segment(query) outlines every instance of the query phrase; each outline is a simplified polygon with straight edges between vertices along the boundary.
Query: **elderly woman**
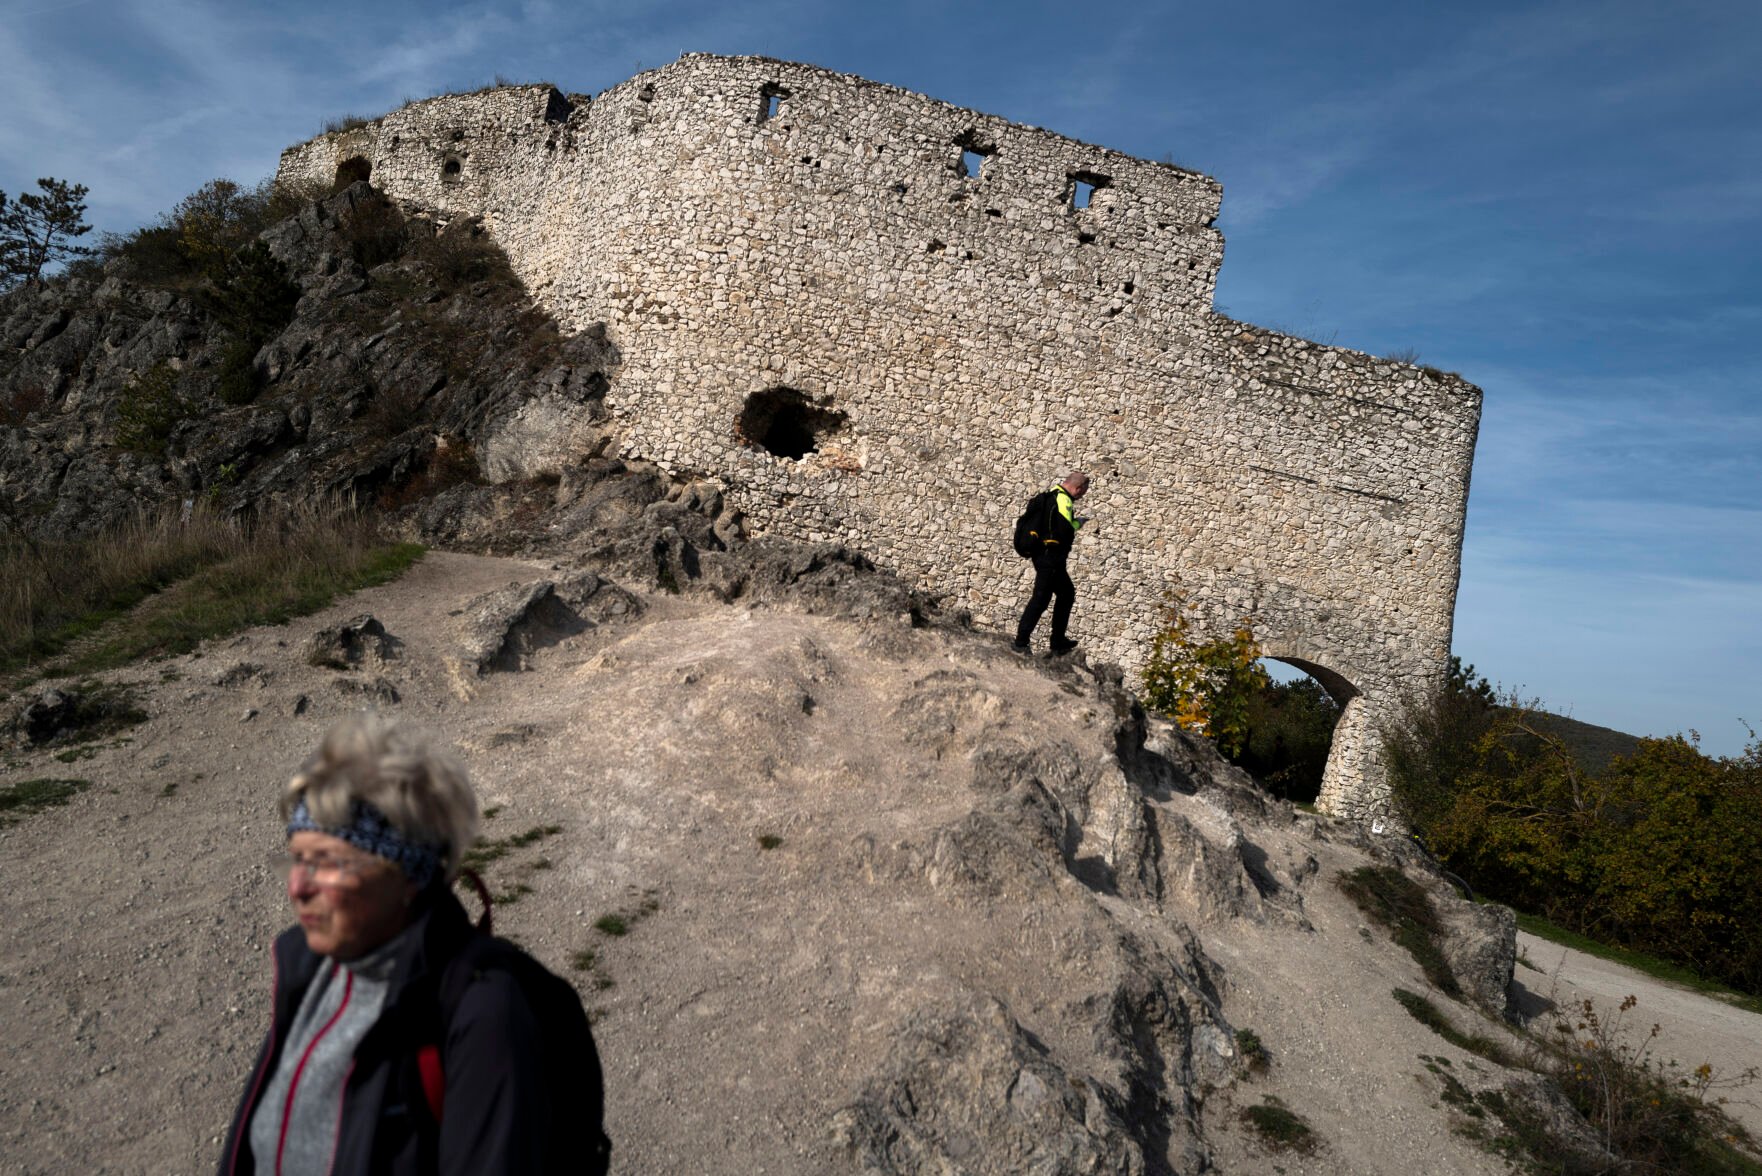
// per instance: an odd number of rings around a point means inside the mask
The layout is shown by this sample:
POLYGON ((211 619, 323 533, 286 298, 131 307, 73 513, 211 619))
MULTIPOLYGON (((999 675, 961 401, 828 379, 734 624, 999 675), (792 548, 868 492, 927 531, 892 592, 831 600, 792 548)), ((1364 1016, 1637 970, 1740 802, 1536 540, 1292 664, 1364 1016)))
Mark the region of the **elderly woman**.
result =
POLYGON ((272 1024, 234 1120, 221 1164, 222 1173, 304 1174, 604 1171, 608 1146, 600 1129, 600 1070, 575 991, 517 949, 474 928, 451 888, 479 825, 476 799, 459 760, 402 731, 362 716, 336 726, 280 798, 288 849, 281 866, 298 925, 276 939, 272 1024))

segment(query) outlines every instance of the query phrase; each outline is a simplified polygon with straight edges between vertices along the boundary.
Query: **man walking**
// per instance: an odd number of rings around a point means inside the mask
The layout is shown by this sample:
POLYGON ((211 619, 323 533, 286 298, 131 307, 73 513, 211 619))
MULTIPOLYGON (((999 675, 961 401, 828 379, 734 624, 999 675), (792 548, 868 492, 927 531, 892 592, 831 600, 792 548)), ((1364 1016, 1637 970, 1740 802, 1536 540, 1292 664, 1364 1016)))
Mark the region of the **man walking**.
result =
POLYGON ((1018 652, 1029 652, 1031 636, 1049 602, 1053 602, 1050 648, 1054 655, 1070 652, 1078 643, 1068 638, 1067 627, 1075 597, 1074 585, 1067 571, 1067 559, 1076 534, 1086 520, 1074 516, 1073 505, 1086 494, 1090 480, 1086 472, 1074 471, 1052 490, 1053 499, 1046 523, 1041 532, 1042 545, 1032 557, 1035 576, 1032 594, 1020 619, 1013 647, 1018 652))

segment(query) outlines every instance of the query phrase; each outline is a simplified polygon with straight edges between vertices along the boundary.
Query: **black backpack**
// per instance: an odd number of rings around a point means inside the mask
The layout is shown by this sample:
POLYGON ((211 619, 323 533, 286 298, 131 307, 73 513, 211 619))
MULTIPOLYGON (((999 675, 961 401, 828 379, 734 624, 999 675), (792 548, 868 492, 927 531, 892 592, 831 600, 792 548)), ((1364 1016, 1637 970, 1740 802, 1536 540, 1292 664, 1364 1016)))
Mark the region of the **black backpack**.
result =
MULTIPOLYGON (((443 972, 438 997, 442 1026, 450 1024, 468 986, 488 970, 511 972, 546 1035, 543 1061, 545 1082, 554 1099, 553 1136, 546 1149, 548 1171, 569 1171, 601 1176, 608 1171, 611 1144, 603 1129, 604 1092, 602 1070, 586 1013, 575 989, 515 945, 480 929, 443 972)), ((428 1046, 418 1051, 418 1068, 429 1110, 437 1124, 443 1118, 445 1081, 437 1046, 428 1046)))
POLYGON ((1052 514, 1057 508, 1057 490, 1046 490, 1032 497, 1015 525, 1013 546, 1017 554, 1023 558, 1030 559, 1043 552, 1048 545, 1055 543, 1052 532, 1052 514))

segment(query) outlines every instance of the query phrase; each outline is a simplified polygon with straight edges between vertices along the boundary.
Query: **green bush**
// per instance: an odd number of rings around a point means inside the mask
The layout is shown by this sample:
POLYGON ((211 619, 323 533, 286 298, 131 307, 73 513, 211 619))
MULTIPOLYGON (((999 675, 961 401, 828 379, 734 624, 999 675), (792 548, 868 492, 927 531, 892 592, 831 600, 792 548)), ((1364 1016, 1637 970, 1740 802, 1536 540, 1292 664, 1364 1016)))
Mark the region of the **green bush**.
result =
POLYGON ((1457 675, 1451 689, 1409 710, 1403 725, 1384 739, 1396 807, 1441 859, 1479 892, 1597 941, 1661 957, 1752 995, 1762 994, 1762 891, 1754 883, 1754 863, 1762 858, 1762 742, 1753 742, 1740 757, 1711 758, 1685 737, 1639 740, 1632 755, 1616 756, 1603 771, 1589 771, 1551 725, 1520 705, 1494 705, 1457 675))
POLYGON ((1271 684, 1266 672, 1258 663, 1261 651, 1253 636, 1250 619, 1243 618, 1228 636, 1206 638, 1200 633, 1191 604, 1178 590, 1170 590, 1161 609, 1162 625, 1153 638, 1150 654, 1141 672, 1142 700, 1146 708, 1169 718, 1197 734, 1211 737, 1226 757, 1238 755, 1247 737, 1250 699, 1271 684))
POLYGON ((263 231, 325 193, 321 187, 310 185, 283 185, 269 181, 249 189, 225 179, 214 179, 190 195, 155 223, 128 234, 106 236, 101 250, 106 257, 122 259, 132 280, 161 288, 184 290, 224 277, 229 259, 263 231))
POLYGON ((118 425, 115 440, 117 448, 154 457, 162 457, 175 426, 189 415, 189 406, 180 393, 178 372, 162 360, 123 389, 117 400, 118 425))
POLYGON ((263 375, 253 362, 259 349, 251 339, 235 338, 226 344, 221 353, 217 369, 216 395, 225 404, 236 406, 252 403, 265 385, 263 375))

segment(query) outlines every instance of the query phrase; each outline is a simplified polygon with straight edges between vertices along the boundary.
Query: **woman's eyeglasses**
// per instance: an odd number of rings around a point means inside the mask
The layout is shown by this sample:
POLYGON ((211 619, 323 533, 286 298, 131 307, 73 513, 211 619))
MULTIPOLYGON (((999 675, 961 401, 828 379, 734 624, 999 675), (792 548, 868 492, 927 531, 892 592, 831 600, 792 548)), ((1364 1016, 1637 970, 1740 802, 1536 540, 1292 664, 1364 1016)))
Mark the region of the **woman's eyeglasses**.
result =
POLYGON ((325 855, 303 858, 281 853, 272 859, 274 866, 285 881, 301 874, 314 885, 327 888, 342 889, 358 886, 365 875, 373 869, 374 861, 369 858, 338 858, 325 855))

